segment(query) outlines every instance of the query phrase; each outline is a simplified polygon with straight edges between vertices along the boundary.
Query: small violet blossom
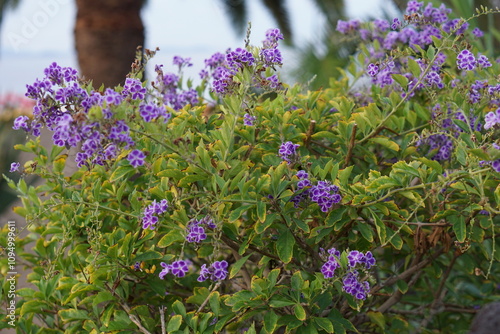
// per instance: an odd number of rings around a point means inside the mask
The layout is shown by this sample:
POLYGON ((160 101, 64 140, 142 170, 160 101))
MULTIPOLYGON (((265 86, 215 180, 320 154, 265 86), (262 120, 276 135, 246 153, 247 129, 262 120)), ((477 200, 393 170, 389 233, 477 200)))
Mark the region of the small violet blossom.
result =
POLYGON ((20 163, 18 162, 13 162, 12 164, 11 162, 10 171, 10 172, 14 172, 18 171, 20 167, 20 163))

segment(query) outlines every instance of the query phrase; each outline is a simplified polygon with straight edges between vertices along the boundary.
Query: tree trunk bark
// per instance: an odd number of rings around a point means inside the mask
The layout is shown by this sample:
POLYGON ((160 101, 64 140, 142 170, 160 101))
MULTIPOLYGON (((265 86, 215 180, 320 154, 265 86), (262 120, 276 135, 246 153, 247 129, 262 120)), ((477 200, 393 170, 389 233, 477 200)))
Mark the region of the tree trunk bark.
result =
POLYGON ((135 58, 137 47, 144 45, 144 28, 140 13, 143 4, 143 0, 76 0, 77 8, 77 15, 74 32, 75 38, 75 43, 81 75, 85 78, 93 81, 93 86, 98 89, 103 83, 105 87, 113 87, 124 82, 126 75, 131 69, 131 65, 135 58))

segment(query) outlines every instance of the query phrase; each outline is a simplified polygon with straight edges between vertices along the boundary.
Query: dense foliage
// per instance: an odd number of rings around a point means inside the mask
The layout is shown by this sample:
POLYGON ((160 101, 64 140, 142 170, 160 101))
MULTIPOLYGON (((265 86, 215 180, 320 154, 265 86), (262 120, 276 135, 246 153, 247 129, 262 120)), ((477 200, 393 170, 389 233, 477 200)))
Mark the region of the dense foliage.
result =
MULTIPOLYGON (((259 332, 334 333, 357 332, 401 333, 415 330, 459 333, 466 331, 477 308, 497 298, 500 251, 498 239, 500 204, 500 86, 497 79, 498 63, 488 59, 472 20, 452 19, 450 9, 410 0, 405 17, 389 22, 382 20, 367 23, 339 21, 338 30, 353 39, 359 38, 360 48, 342 77, 318 92, 280 83, 276 70, 283 61, 277 44, 283 37, 277 29, 269 30, 261 47, 252 46, 247 39, 244 47, 208 58, 199 87, 183 86, 182 69, 190 64, 189 59, 175 57, 176 75, 156 66, 157 79, 141 83, 142 61, 138 60, 123 87, 95 91, 72 70, 52 64, 35 84, 29 85, 27 95, 36 101, 32 118, 20 116, 13 126, 34 135, 17 149, 33 153, 33 161, 11 167, 22 175, 36 174, 45 180, 40 186, 28 186, 23 178, 9 184, 18 190, 24 205, 15 210, 28 220, 30 234, 18 243, 18 250, 32 240, 34 248, 21 254, 32 271, 27 278, 35 287, 18 289, 17 328, 23 333, 208 333, 259 332), (38 136, 44 126, 51 131, 53 147, 43 147, 38 136), (69 173, 65 165, 73 156, 79 168, 69 173)), ((477 15, 494 15, 484 8, 477 15)), ((147 50, 146 61, 155 53, 147 50)))

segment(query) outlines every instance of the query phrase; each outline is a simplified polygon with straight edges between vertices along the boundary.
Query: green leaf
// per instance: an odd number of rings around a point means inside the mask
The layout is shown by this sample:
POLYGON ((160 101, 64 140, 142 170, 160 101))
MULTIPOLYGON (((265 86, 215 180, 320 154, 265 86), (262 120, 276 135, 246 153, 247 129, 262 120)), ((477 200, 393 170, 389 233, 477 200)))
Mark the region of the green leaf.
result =
POLYGON ((111 175, 109 179, 110 182, 115 182, 121 179, 127 175, 131 174, 135 172, 135 168, 127 165, 128 166, 119 166, 111 175))
POLYGON ((189 184, 199 181, 206 180, 208 180, 208 176, 207 175, 203 175, 193 174, 192 175, 188 175, 182 178, 179 182, 178 186, 182 188, 185 188, 189 186, 189 184))
POLYGON ((392 74, 393 79, 400 85, 403 89, 407 87, 408 83, 408 78, 400 74, 392 74))
POLYGON ((47 309, 49 308, 48 304, 44 301, 39 299, 34 299, 36 300, 30 300, 24 303, 23 304, 20 311, 20 316, 22 317, 25 315, 30 313, 41 314, 43 313, 43 309, 47 309))
POLYGON ((145 261, 162 258, 163 255, 156 251, 150 250, 143 253, 142 253, 135 257, 134 261, 138 262, 145 261))
POLYGON ((385 330, 385 318, 383 314, 383 313, 380 312, 368 311, 367 314, 371 321, 376 324, 383 330, 385 330))
POLYGON ((175 313, 179 315, 186 316, 186 309, 184 305, 181 301, 177 300, 172 304, 172 307, 175 313))
POLYGON ((298 304, 297 303, 294 307, 294 313, 296 317, 298 320, 305 321, 307 317, 305 310, 302 305, 298 304))
POLYGON ((219 316, 220 308, 220 294, 218 291, 214 291, 210 293, 209 298, 209 302, 211 311, 215 314, 214 315, 218 317, 219 316))
POLYGON ((400 150, 399 145, 393 141, 385 137, 373 137, 375 138, 371 138, 370 141, 381 145, 391 150, 396 151, 396 152, 400 150))
POLYGON ((74 309, 65 309, 59 311, 58 314, 60 316, 63 321, 84 320, 88 319, 89 317, 87 311, 74 309))
POLYGON ((453 221, 452 222, 453 232, 454 230, 457 240, 461 243, 465 242, 466 235, 466 227, 465 220, 463 216, 454 216, 457 218, 453 219, 449 219, 453 221))
POLYGON ((246 256, 241 258, 232 265, 229 272, 229 279, 233 278, 239 271, 251 255, 252 254, 250 254, 246 256))
POLYGON ((279 257, 284 263, 288 263, 291 261, 293 253, 293 249, 295 244, 295 240, 292 233, 287 229, 283 234, 281 234, 276 243, 277 252, 279 257))
POLYGON ((362 236, 369 242, 373 242, 373 233, 372 229, 368 224, 359 222, 356 224, 358 231, 360 231, 362 236))
POLYGON ((257 215, 259 219, 260 222, 265 222, 266 218, 266 203, 263 201, 258 201, 257 204, 257 215))
POLYGON ((279 318, 277 314, 272 310, 268 310, 264 315, 264 329, 266 333, 274 333, 275 327, 276 329, 277 322, 279 318))
POLYGON ((442 174, 443 172, 442 167, 440 163, 434 160, 431 160, 424 157, 423 157, 416 159, 437 172, 437 173, 442 174))
POLYGON ((172 316, 167 325, 167 327, 166 329, 168 333, 170 333, 179 329, 182 323, 182 316, 179 314, 175 314, 177 315, 172 316))
POLYGON ((276 295, 272 297, 269 302, 269 306, 273 308, 280 308, 290 306, 295 304, 295 302, 287 297, 285 296, 278 296, 276 295))
POLYGON ((334 328, 332 323, 328 318, 324 318, 314 317, 314 321, 317 325, 323 329, 328 333, 334 333, 334 328))
POLYGON ((375 225, 381 244, 385 244, 387 235, 386 232, 386 227, 382 220, 381 220, 379 216, 373 213, 372 217, 373 217, 375 224, 375 225))
POLYGON ((342 186, 345 187, 348 185, 348 181, 354 166, 349 166, 339 171, 339 181, 342 186))
POLYGON ((399 291, 404 294, 408 291, 408 284, 403 280, 398 280, 396 283, 397 286, 399 291))
POLYGON ((407 59, 410 72, 412 73, 414 77, 418 78, 420 76, 421 70, 420 66, 419 65, 413 58, 409 57, 407 59))
POLYGON ((116 299, 115 298, 109 291, 100 291, 94 298, 92 301, 93 306, 95 306, 99 304, 100 303, 106 302, 112 300, 116 299))
POLYGON ((367 191, 376 193, 384 189, 397 187, 400 186, 400 183, 393 179, 387 176, 381 176, 371 182, 366 188, 367 191))
POLYGON ((181 231, 177 230, 178 229, 173 229, 161 238, 157 245, 158 247, 163 248, 167 247, 173 244, 173 243, 182 241, 185 239, 181 231))

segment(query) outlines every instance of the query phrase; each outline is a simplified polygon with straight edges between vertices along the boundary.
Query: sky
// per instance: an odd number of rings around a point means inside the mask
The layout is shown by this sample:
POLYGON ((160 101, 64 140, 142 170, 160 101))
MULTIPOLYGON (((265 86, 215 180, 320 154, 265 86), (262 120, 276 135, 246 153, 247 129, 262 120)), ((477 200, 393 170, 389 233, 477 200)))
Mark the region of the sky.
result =
MULTIPOLYGON (((61 65, 78 68, 73 40, 73 28, 76 11, 74 0, 22 0, 16 9, 7 11, 0 32, 0 95, 9 92, 24 94, 26 84, 32 84, 35 79, 43 76, 43 69, 54 61, 61 65)), ((243 46, 243 36, 238 36, 234 31, 219 0, 149 0, 142 13, 146 31, 146 47, 152 49, 159 46, 160 50, 152 61, 155 64, 164 64, 166 70, 174 69, 171 63, 173 56, 191 57, 194 65, 186 75, 194 78, 203 66, 204 60, 216 52, 223 52, 228 48, 243 46)), ((287 0, 296 46, 314 42, 320 36, 323 25, 321 15, 310 0, 287 0)), ((263 40, 267 29, 276 27, 275 23, 262 5, 262 1, 248 0, 249 8, 249 19, 252 23, 251 40, 256 46, 263 40)), ((347 14, 353 18, 363 18, 369 15, 381 17, 383 0, 347 0, 347 14)), ((292 63, 293 50, 284 50, 284 63, 292 63)))

